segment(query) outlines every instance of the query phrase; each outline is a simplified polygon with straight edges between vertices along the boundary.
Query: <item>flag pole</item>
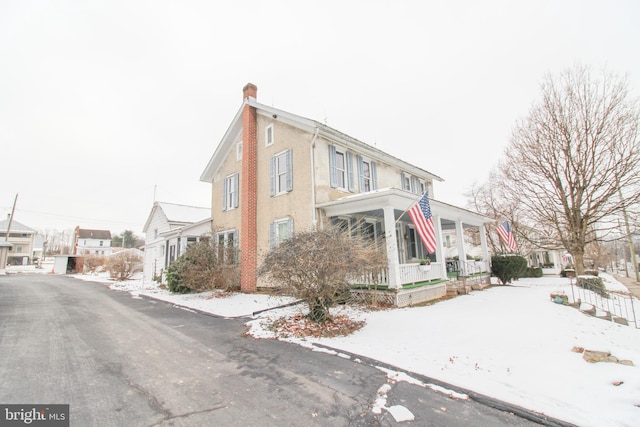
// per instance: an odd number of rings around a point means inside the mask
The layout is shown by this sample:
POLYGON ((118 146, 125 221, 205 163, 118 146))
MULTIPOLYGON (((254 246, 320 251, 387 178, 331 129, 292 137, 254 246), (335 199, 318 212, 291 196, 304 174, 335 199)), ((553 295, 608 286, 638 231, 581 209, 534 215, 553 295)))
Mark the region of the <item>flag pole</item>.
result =
POLYGON ((410 205, 395 221, 396 225, 400 220, 409 210, 412 207, 423 198, 426 193, 428 196, 428 190, 424 191, 426 192, 421 193, 419 197, 413 201, 410 205))

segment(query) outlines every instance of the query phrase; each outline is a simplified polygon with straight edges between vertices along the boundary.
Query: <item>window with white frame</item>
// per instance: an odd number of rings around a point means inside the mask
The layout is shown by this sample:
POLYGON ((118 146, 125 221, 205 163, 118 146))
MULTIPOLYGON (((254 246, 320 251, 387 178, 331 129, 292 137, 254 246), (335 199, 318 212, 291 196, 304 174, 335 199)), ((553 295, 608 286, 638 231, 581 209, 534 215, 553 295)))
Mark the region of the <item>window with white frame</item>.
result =
POLYGON ((273 248, 278 246, 282 242, 293 236, 293 219, 289 217, 285 218, 279 219, 270 224, 270 247, 273 248))
POLYGON ((427 184, 424 179, 418 178, 409 174, 402 172, 401 175, 401 183, 403 191, 408 191, 415 194, 424 194, 427 190, 427 184))
POLYGON ((377 170, 376 163, 372 161, 366 159, 358 155, 357 158, 357 166, 358 170, 359 186, 360 192, 366 192, 378 189, 377 188, 377 170))
POLYGON ((270 170, 271 182, 270 187, 272 196, 286 193, 292 191, 292 150, 286 150, 272 157, 270 163, 270 170))
POLYGON ((345 189, 349 191, 354 191, 355 189, 352 164, 353 156, 351 152, 346 151, 339 149, 333 145, 329 145, 329 152, 330 176, 330 183, 333 188, 345 189))
POLYGON ((242 152, 243 146, 242 141, 240 141, 236 143, 236 159, 237 161, 241 161, 242 159, 242 152))
POLYGON ((233 229, 219 232, 216 233, 214 237, 216 243, 218 259, 222 260, 226 265, 233 265, 237 264, 238 258, 238 235, 237 230, 233 229))
POLYGON ((273 122, 265 127, 265 146, 269 146, 273 144, 274 142, 274 127, 273 122))
POLYGON ((223 211, 234 209, 238 207, 239 193, 239 175, 237 172, 226 177, 224 181, 223 196, 223 211))

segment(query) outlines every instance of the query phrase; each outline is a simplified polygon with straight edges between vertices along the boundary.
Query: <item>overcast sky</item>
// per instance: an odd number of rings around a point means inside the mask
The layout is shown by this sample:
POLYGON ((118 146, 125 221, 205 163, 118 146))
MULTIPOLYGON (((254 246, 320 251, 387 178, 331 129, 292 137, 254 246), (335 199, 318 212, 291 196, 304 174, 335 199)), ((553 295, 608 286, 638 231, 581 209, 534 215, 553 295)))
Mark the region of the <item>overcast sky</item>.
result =
POLYGON ((248 81, 258 85, 258 101, 326 124, 446 179, 435 186, 435 199, 461 206, 465 204, 464 194, 474 182, 483 182, 504 151, 516 119, 524 117, 539 94, 540 82, 546 73, 557 74, 577 63, 628 75, 632 95, 640 95, 640 2, 634 1, 312 1, 267 1, 1 0, 0 5, 0 213, 5 219, 18 193, 15 220, 36 229, 98 228, 118 233, 127 228, 141 234, 154 200, 210 207, 210 186, 198 179, 242 102, 242 88, 248 81))

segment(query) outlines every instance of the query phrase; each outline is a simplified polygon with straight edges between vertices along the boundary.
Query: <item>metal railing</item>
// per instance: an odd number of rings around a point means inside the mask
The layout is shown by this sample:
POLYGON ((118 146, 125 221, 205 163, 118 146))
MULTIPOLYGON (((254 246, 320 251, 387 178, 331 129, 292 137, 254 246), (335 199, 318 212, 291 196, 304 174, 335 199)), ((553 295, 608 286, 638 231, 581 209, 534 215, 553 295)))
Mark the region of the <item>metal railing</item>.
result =
POLYGON ((581 286, 577 285, 577 281, 572 278, 571 283, 573 301, 589 304, 595 309, 605 313, 605 315, 600 317, 605 317, 612 321, 616 321, 616 319, 624 319, 630 325, 634 325, 636 329, 640 329, 640 313, 636 312, 638 304, 634 304, 634 297, 631 295, 622 294, 608 291, 604 291, 588 284, 581 286))

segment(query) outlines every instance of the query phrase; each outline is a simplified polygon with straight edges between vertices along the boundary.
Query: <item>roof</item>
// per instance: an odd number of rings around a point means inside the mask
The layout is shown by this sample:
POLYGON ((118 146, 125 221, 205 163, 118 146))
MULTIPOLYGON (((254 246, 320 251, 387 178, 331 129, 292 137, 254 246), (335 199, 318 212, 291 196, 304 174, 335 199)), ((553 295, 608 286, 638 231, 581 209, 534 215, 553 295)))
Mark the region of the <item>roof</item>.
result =
POLYGON ((112 239, 110 230, 102 230, 82 229, 78 229, 78 237, 81 238, 105 239, 112 239))
POLYGON ((186 225, 207 220, 211 217, 211 208, 207 207, 201 207, 162 202, 155 202, 143 229, 145 233, 155 213, 159 210, 169 223, 180 224, 186 225))
POLYGON ((309 132, 315 132, 330 140, 337 142, 384 163, 395 165, 399 168, 405 170, 409 173, 430 178, 437 181, 444 181, 442 178, 417 166, 395 157, 379 149, 330 127, 320 122, 310 119, 259 103, 252 97, 247 97, 236 114, 222 139, 200 177, 201 181, 210 183, 216 171, 232 148, 233 144, 242 131, 242 111, 245 104, 255 107, 258 113, 275 117, 280 121, 309 132))
MULTIPOLYGON (((17 221, 13 220, 11 224, 10 232, 16 232, 35 233, 36 231, 27 226, 24 225, 17 221)), ((0 231, 2 231, 6 232, 7 228, 9 224, 9 220, 5 218, 5 220, 0 221, 0 231)))

